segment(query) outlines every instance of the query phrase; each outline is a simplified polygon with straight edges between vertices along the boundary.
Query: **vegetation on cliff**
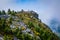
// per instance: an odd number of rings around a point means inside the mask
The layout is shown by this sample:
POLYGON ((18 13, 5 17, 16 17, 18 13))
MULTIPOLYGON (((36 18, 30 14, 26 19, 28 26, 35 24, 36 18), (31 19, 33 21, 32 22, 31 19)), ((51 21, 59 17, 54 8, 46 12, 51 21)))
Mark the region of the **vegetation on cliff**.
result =
POLYGON ((41 21, 38 17, 38 14, 36 12, 32 11, 26 11, 22 10, 17 12, 13 10, 12 12, 9 8, 8 11, 8 12, 3 11, 5 10, 1 11, 0 12, 0 38, 3 40, 59 40, 59 39, 51 30, 47 25, 42 22, 41 21))

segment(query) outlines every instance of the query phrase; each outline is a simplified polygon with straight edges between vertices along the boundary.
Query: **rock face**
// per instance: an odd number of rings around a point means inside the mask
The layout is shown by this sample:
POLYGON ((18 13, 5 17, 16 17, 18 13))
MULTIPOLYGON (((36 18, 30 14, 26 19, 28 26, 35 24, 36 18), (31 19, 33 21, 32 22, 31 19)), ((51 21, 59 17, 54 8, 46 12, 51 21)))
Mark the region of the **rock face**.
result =
POLYGON ((36 14, 36 13, 32 11, 28 12, 27 10, 27 12, 24 11, 20 12, 16 12, 13 16, 11 11, 11 14, 8 14, 11 16, 9 16, 5 14, 5 15, 1 15, 0 18, 0 34, 4 36, 0 36, 1 40, 59 40, 59 39, 50 29, 46 24, 42 23, 40 19, 38 19, 38 14, 36 14), (4 18, 2 17, 4 16, 4 18), (6 17, 6 18, 5 19, 5 17, 6 17))
POLYGON ((0 40, 3 40, 3 36, 1 34, 0 36, 0 40))

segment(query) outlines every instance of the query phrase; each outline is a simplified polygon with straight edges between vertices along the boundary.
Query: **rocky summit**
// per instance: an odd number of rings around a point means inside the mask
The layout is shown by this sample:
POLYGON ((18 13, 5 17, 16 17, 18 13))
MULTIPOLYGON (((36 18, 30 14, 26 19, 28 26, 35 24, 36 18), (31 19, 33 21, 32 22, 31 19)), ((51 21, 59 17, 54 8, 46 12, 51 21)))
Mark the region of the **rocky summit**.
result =
POLYGON ((59 40, 58 36, 52 32, 52 30, 38 18, 38 14, 36 12, 32 11, 23 11, 25 10, 17 11, 17 12, 13 10, 12 12, 9 8, 7 12, 3 11, 5 10, 1 11, 0 12, 0 40, 59 40))

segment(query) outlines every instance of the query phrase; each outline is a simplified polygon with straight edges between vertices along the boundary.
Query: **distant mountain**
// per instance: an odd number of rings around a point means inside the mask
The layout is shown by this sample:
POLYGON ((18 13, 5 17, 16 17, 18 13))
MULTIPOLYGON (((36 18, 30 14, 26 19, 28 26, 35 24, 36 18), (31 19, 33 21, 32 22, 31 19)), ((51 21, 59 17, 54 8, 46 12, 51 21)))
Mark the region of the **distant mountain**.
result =
MULTIPOLYGON (((0 10, 0 40, 59 40, 59 37, 55 34, 54 34, 50 28, 45 24, 42 22, 41 21, 38 17, 38 14, 36 12, 32 11, 23 11, 25 10, 17 11, 17 12, 13 10, 12 12, 9 8, 8 11, 8 12, 3 11, 2 13, 0 10)), ((53 24, 54 24, 54 23, 53 22, 53 24)))
POLYGON ((55 32, 59 37, 60 33, 60 21, 59 23, 57 19, 52 19, 50 22, 50 27, 54 33, 55 32))

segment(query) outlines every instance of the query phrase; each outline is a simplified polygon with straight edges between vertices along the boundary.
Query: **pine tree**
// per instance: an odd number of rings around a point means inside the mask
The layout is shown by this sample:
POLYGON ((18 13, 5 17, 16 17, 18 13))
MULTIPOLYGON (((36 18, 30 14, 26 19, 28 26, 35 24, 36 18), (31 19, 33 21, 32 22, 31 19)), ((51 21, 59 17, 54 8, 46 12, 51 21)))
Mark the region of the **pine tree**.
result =
POLYGON ((2 15, 6 14, 5 10, 2 10, 2 14, 1 12, 2 15))
POLYGON ((11 14, 11 10, 9 8, 8 10, 8 14, 11 14))
POLYGON ((1 16, 1 12, 0 10, 0 14, 1 16))

